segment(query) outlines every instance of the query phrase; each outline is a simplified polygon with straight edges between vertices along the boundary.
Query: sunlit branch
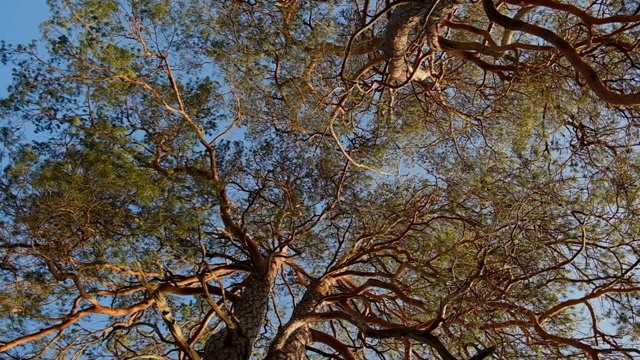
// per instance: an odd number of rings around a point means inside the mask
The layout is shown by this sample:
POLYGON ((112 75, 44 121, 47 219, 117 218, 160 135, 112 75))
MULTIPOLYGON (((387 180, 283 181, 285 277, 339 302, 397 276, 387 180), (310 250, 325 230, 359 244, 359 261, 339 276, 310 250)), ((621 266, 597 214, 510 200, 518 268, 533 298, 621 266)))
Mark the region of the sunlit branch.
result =
POLYGON ((326 333, 313 329, 312 328, 311 333, 313 342, 319 342, 324 344, 330 347, 335 350, 341 355, 343 359, 348 360, 356 360, 356 358, 349 347, 338 340, 334 337, 326 333))
POLYGON ((522 31, 541 38, 555 46, 556 48, 567 60, 582 77, 591 90, 599 97, 606 102, 616 105, 640 105, 640 93, 623 94, 612 91, 603 83, 598 74, 576 51, 571 44, 550 30, 502 15, 496 8, 493 0, 484 0, 482 1, 486 14, 490 20, 509 30, 522 31))
POLYGON ((112 316, 124 316, 133 314, 145 310, 154 304, 156 301, 150 298, 126 308, 109 308, 101 306, 100 308, 91 307, 81 310, 69 315, 60 323, 40 330, 28 335, 10 341, 0 346, 0 352, 6 351, 16 346, 38 339, 56 332, 61 331, 76 323, 85 316, 95 314, 100 314, 112 316))
MULTIPOLYGON (((200 356, 188 343, 184 335, 180 326, 174 317, 170 308, 162 292, 158 291, 155 286, 148 282, 140 264, 138 262, 138 266, 140 270, 139 278, 151 295, 151 297, 155 302, 154 304, 159 313, 173 336, 179 348, 185 352, 191 360, 200 360, 200 356)), ((205 287, 205 294, 208 294, 205 287)))
POLYGON ((623 23, 640 22, 640 15, 615 15, 601 18, 593 16, 573 5, 560 3, 550 0, 505 0, 506 3, 527 7, 536 6, 541 6, 570 13, 581 19, 587 26, 596 25, 601 25, 613 23, 623 23))

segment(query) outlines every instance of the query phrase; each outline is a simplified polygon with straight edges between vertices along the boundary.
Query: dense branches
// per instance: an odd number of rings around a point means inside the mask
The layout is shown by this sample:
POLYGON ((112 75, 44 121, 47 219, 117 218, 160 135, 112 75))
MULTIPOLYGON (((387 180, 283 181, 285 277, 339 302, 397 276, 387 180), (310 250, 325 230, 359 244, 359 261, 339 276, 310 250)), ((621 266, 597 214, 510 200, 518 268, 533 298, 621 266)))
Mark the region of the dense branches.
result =
POLYGON ((533 0, 505 1, 287 1, 275 2, 129 1, 67 1, 51 2, 52 18, 43 26, 45 50, 26 46, 4 47, 1 54, 14 64, 14 83, 1 105, 3 140, 0 185, 0 352, 6 358, 62 358, 83 357, 211 359, 301 359, 306 358, 379 359, 631 359, 638 353, 639 182, 637 109, 638 11, 625 1, 600 2, 533 0))

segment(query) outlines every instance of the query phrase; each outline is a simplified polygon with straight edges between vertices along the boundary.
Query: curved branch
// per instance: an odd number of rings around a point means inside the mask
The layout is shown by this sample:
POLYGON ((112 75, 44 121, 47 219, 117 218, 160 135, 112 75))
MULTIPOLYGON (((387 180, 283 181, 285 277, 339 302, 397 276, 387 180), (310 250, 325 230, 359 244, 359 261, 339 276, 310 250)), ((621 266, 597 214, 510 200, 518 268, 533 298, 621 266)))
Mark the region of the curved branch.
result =
POLYGON ((348 360, 356 360, 356 358, 349 347, 338 340, 334 337, 326 333, 313 329, 311 329, 312 342, 319 342, 328 346, 337 351, 341 355, 343 359, 348 360))
MULTIPOLYGON (((308 320, 313 321, 321 321, 339 319, 344 320, 352 324, 362 331, 365 336, 379 339, 394 338, 406 338, 414 340, 427 345, 435 349, 443 360, 459 360, 451 354, 443 343, 434 335, 427 331, 410 328, 400 325, 393 328, 381 329, 375 329, 371 327, 358 317, 339 311, 331 311, 323 313, 316 313, 308 320)), ((477 354, 473 356, 470 360, 481 360, 493 354, 495 347, 490 347, 481 351, 477 354)))
POLYGON ((65 329, 77 322, 82 318, 88 315, 95 314, 101 314, 113 316, 124 316, 145 310, 155 303, 154 299, 149 298, 128 308, 109 308, 105 307, 97 308, 92 306, 69 315, 65 320, 58 324, 40 330, 25 336, 15 339, 0 346, 0 353, 7 351, 14 347, 43 337, 65 329))
POLYGON ((570 13, 581 19, 586 25, 601 25, 613 23, 623 23, 636 22, 640 21, 640 15, 617 15, 601 18, 592 16, 575 6, 568 4, 564 4, 549 0, 505 0, 506 3, 526 7, 537 6, 541 6, 570 13))
POLYGON ((567 60, 573 67, 584 79, 589 88, 600 98, 606 102, 615 105, 631 106, 632 105, 640 105, 640 93, 624 94, 614 92, 605 85, 599 77, 597 72, 587 63, 584 61, 571 44, 550 30, 515 19, 513 19, 498 12, 493 1, 494 0, 482 0, 484 10, 490 20, 509 30, 521 31, 538 37, 552 44, 567 60))

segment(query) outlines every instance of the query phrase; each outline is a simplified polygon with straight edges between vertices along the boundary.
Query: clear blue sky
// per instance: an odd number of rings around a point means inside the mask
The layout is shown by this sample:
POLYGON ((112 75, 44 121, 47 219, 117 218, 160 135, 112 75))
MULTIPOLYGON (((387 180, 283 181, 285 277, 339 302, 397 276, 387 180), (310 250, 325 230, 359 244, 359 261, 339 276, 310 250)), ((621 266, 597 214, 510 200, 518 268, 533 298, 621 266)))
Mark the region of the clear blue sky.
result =
MULTIPOLYGON (((45 0, 0 0, 0 39, 10 44, 26 43, 34 39, 39 38, 39 24, 47 18, 48 14, 48 7, 45 0)), ((5 94, 6 88, 9 84, 11 71, 9 67, 0 65, 0 97, 5 94)))
POLYGON ((48 7, 45 0, 0 0, 0 39, 7 40, 11 42, 17 41, 21 42, 28 41, 38 36, 38 27, 41 22, 46 19, 48 12, 48 7))

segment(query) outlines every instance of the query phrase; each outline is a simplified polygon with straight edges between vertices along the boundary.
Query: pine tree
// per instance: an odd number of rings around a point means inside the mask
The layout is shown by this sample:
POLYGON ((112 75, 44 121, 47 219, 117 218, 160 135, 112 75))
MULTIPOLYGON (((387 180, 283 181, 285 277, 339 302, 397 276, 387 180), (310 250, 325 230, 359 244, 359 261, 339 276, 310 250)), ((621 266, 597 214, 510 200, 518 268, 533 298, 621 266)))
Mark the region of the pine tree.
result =
POLYGON ((2 61, 13 66, 13 83, 1 103, 3 171, 0 180, 0 356, 4 358, 231 359, 607 359, 634 358, 638 353, 639 235, 640 136, 637 124, 640 7, 631 1, 533 0, 346 1, 50 0, 51 18, 42 25, 42 39, 29 45, 2 46, 2 61))

